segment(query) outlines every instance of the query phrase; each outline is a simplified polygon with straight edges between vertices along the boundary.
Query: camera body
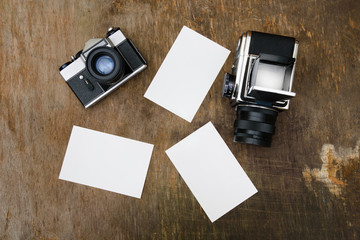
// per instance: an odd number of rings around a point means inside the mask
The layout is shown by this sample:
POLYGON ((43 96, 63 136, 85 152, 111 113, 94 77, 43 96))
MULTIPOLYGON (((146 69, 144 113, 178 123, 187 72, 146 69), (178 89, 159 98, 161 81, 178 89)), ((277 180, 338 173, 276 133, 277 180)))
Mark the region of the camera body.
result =
POLYGON ((298 42, 295 38, 253 31, 249 31, 240 37, 236 50, 234 63, 232 67, 232 74, 226 73, 224 78, 224 82, 222 91, 223 97, 228 97, 232 106, 236 108, 237 116, 234 125, 234 141, 268 147, 271 145, 272 136, 275 132, 275 124, 278 113, 289 108, 290 99, 296 95, 291 91, 294 75, 296 61, 298 50, 298 42))
POLYGON ((126 38, 119 28, 110 28, 107 33, 105 38, 100 38, 90 39, 85 45, 84 49, 79 51, 76 55, 71 57, 72 61, 63 64, 59 69, 61 75, 83 105, 87 108, 93 105, 105 97, 133 77, 142 71, 147 67, 145 60, 130 39, 126 38))

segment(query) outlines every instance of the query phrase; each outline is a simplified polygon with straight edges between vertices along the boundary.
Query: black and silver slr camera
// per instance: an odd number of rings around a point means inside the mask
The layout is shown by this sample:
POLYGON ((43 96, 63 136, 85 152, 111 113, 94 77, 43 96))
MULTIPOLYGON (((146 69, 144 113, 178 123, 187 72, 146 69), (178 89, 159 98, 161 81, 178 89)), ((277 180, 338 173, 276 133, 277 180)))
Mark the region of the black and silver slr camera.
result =
POLYGON ((224 82, 222 91, 223 97, 230 97, 231 105, 235 107, 237 113, 237 117, 234 124, 234 141, 238 142, 270 147, 272 136, 275 132, 275 124, 278 113, 289 108, 289 99, 295 96, 295 92, 291 92, 298 49, 298 42, 295 38, 252 31, 249 31, 241 36, 238 42, 235 55, 235 59, 232 69, 232 74, 226 73, 224 78, 224 82))
POLYGON ((131 78, 143 70, 147 67, 145 60, 130 39, 127 39, 120 30, 119 28, 110 28, 107 33, 105 38, 90 39, 85 45, 84 49, 79 51, 76 55, 71 57, 73 60, 62 65, 59 69, 61 75, 84 106, 86 108, 90 107, 108 95, 131 78))

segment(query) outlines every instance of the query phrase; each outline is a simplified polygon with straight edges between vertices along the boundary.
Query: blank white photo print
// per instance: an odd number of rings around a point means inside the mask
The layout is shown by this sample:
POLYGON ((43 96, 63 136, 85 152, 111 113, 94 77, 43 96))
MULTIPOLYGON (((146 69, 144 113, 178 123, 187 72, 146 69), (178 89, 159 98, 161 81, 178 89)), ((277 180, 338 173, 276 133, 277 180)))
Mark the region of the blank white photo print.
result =
POLYGON ((196 113, 230 53, 230 51, 209 39, 185 26, 183 27, 168 53, 146 92, 144 96, 148 99, 159 105, 189 122, 191 122, 196 113))
POLYGON ((209 218, 213 222, 250 197, 255 194, 257 190, 236 159, 211 122, 202 127, 167 150, 166 153, 209 218))
POLYGON ((96 131, 76 126, 73 126, 72 132, 70 138, 59 177, 60 179, 97 188, 137 198, 141 197, 154 145, 134 140, 96 131))

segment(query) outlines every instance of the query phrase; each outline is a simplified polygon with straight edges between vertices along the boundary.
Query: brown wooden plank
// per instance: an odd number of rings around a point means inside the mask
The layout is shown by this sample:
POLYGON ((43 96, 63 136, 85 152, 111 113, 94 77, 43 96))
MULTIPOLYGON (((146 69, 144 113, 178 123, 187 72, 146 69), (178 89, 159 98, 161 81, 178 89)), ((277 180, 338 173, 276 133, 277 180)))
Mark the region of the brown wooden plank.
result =
POLYGON ((0 239, 360 239, 360 162, 359 158, 360 130, 360 56, 360 2, 350 0, 318 1, 221 1, 83 1, 25 1, 5 0, 0 2, 0 145, 0 239), (227 100, 220 97, 223 73, 230 70, 238 37, 248 29, 297 37, 300 43, 294 87, 297 96, 291 103, 290 110, 280 114, 277 121, 277 130, 271 149, 232 143, 232 126, 236 115, 227 100), (168 148, 210 120, 211 120, 258 189, 258 193, 214 223, 210 222, 194 197, 164 152, 168 148), (58 176, 73 124, 155 144, 153 155, 141 200, 58 180, 58 176), (183 25, 186 25, 231 50, 232 52, 191 124, 147 100, 143 95, 183 25), (120 27, 142 52, 149 64, 146 70, 94 107, 85 110, 59 75, 57 68, 83 47, 84 42, 94 36, 103 37, 108 27, 113 25, 120 27))

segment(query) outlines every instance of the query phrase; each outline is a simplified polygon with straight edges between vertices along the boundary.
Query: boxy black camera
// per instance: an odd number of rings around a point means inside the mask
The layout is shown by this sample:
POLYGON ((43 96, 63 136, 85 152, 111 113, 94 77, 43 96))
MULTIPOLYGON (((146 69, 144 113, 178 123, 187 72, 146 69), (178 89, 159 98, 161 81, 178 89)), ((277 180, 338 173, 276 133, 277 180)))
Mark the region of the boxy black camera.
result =
POLYGON ((105 38, 90 39, 85 45, 84 49, 79 51, 76 55, 71 57, 73 61, 63 64, 59 69, 60 73, 82 104, 87 108, 95 104, 127 81, 147 67, 145 60, 130 39, 127 39, 120 30, 119 28, 110 28, 107 33, 105 38))
POLYGON ((275 124, 278 112, 289 108, 289 99, 295 96, 295 92, 291 92, 298 49, 298 43, 296 39, 288 37, 271 34, 249 31, 240 37, 236 50, 234 63, 232 67, 232 74, 226 73, 224 78, 224 82, 222 91, 223 97, 230 98, 231 105, 235 107, 237 113, 237 117, 234 124, 234 141, 244 143, 270 147, 273 133, 275 133, 275 124))

